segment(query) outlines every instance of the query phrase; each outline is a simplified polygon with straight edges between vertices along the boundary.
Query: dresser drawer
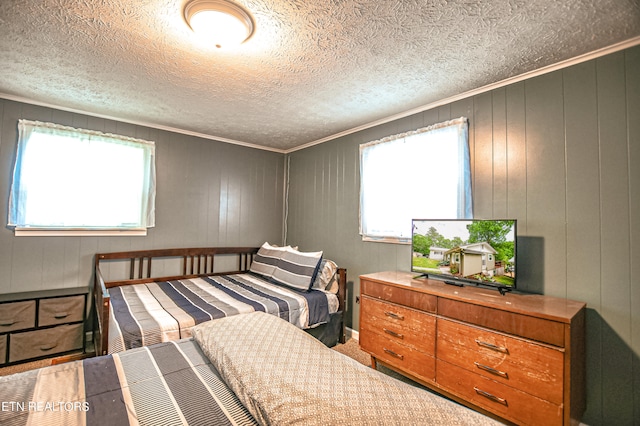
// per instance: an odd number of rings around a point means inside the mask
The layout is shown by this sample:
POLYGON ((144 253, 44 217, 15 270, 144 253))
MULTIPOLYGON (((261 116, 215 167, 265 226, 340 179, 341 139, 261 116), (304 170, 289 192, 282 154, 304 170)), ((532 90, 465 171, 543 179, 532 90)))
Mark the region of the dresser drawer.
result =
POLYGON ((437 337, 437 358, 459 366, 465 369, 555 403, 561 405, 563 398, 563 383, 564 351, 504 335, 500 333, 439 318, 437 337))
POLYGON ((364 331, 360 331, 359 344, 363 350, 371 354, 376 358, 390 365, 411 373, 413 375, 424 380, 431 381, 435 381, 435 358, 432 356, 378 334, 364 331))
POLYGON ((406 345, 430 355, 435 355, 435 316, 411 309, 364 296, 361 299, 361 329, 384 335, 390 339, 406 345))
POLYGON ((524 425, 541 425, 550 426, 563 424, 563 410, 562 405, 557 405, 507 386, 438 359, 437 364, 437 382, 450 392, 478 406, 489 410, 505 418, 524 425))
POLYGON ((31 328, 35 327, 36 319, 36 300, 29 300, 27 301, 22 301, 0 304, 0 333, 31 328))
POLYGON ((405 289, 393 286, 362 280, 361 283, 361 294, 370 296, 379 299, 410 307, 427 312, 435 313, 437 305, 437 297, 433 295, 405 289))
POLYGON ((563 323, 488 307, 448 299, 440 298, 438 302, 438 313, 443 316, 480 326, 527 338, 560 347, 564 347, 569 343, 564 341, 565 331, 563 323))
POLYGON ((83 324, 75 324, 71 325, 63 325, 51 328, 12 334, 10 343, 9 362, 14 362, 32 358, 42 357, 65 352, 82 349, 84 336, 83 329, 83 324))
POLYGON ((45 326, 76 322, 84 321, 84 313, 85 295, 76 295, 73 296, 45 299, 40 300, 38 314, 38 326, 45 326))

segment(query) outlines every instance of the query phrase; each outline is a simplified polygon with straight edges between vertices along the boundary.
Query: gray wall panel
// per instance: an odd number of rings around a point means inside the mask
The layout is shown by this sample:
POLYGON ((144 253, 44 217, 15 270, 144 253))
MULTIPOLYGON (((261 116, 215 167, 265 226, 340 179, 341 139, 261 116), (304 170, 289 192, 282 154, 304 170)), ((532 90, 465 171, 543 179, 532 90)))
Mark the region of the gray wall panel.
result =
POLYGON ((544 251, 524 260, 528 260, 523 266, 530 269, 543 268, 541 281, 527 281, 524 290, 539 292, 555 296, 566 296, 565 288, 566 276, 566 250, 565 225, 566 221, 565 168, 563 117, 562 73, 552 73, 526 81, 525 90, 525 120, 527 144, 527 235, 544 238, 544 251))
POLYGON ((506 88, 505 100, 506 110, 506 151, 507 199, 507 210, 504 217, 515 217, 519 219, 517 232, 527 236, 527 216, 526 212, 527 186, 526 173, 527 169, 526 152, 525 96, 524 83, 517 83, 506 88))
POLYGON ((507 217, 507 203, 508 199, 507 184, 507 154, 506 133, 507 129, 506 124, 506 88, 500 88, 492 92, 492 150, 493 198, 492 217, 507 217))
MULTIPOLYGON (((634 354, 632 371, 640 371, 640 328, 640 284, 640 235, 640 167, 630 167, 629 191, 630 197, 630 254, 630 277, 631 287, 630 291, 631 317, 631 347, 634 354)), ((626 53, 626 70, 625 74, 627 82, 627 119, 629 130, 629 164, 634 165, 640 164, 640 80, 634 77, 640 74, 640 50, 633 50, 626 53)), ((636 424, 640 424, 640 392, 636 391, 640 388, 640 374, 633 374, 634 402, 634 420, 636 424)))
POLYGON ((601 306, 601 314, 605 320, 603 324, 602 342, 603 348, 616 348, 605 354, 607 361, 603 363, 603 377, 611 377, 616 379, 604 381, 602 391, 604 407, 610 407, 612 413, 606 420, 616 424, 631 424, 633 412, 626 409, 628 395, 633 393, 633 376, 626 373, 632 370, 632 352, 629 346, 630 342, 631 313, 630 298, 630 257, 629 176, 626 101, 625 62, 624 53, 617 53, 597 60, 597 72, 598 122, 600 145, 600 207, 603 220, 601 222, 601 242, 602 276, 607 282, 607 291, 602 291, 601 306))
POLYGON ((363 242, 358 234, 358 144, 406 130, 406 123, 420 123, 416 128, 463 115, 470 119, 470 143, 473 177, 474 210, 477 217, 509 217, 518 219, 519 239, 519 289, 585 301, 588 305, 587 320, 587 410, 582 420, 589 425, 640 424, 640 314, 640 226, 640 54, 640 46, 560 70, 427 111, 396 122, 388 123, 289 154, 291 164, 289 225, 287 242, 301 245, 302 249, 323 249, 326 255, 348 269, 350 283, 349 320, 355 330, 359 325, 359 308, 353 297, 359 293, 358 275, 383 270, 410 270, 410 246, 363 242), (324 192, 320 198, 312 184, 333 167, 336 161, 344 167, 336 205, 324 192), (339 238, 326 238, 327 228, 302 225, 321 217, 332 218, 331 211, 337 212, 335 223, 327 225, 338 231, 339 238), (317 204, 314 199, 328 201, 317 204))
MULTIPOLYGON (((0 293, 4 293, 90 285, 93 257, 96 252, 192 246, 257 246, 268 240, 277 243, 282 243, 282 230, 284 155, 276 153, 214 141, 32 105, 0 99, 0 209, 4 221, 7 216, 9 189, 17 139, 17 120, 21 118, 47 121, 156 141, 157 192, 156 205, 156 227, 149 229, 147 237, 15 237, 5 224, 0 230, 0 293)), ((101 182, 96 182, 96 191, 100 191, 101 182)))
POLYGON ((474 217, 481 218, 491 218, 493 210, 493 133, 493 126, 492 93, 488 92, 476 97, 474 101, 473 121, 470 121, 469 133, 473 133, 474 139, 474 150, 472 160, 474 167, 472 176, 473 200, 473 207, 474 217))
MULTIPOLYGON (((602 344, 602 330, 598 317, 593 310, 601 310, 601 262, 595 262, 601 255, 600 226, 592 226, 601 222, 600 203, 599 141, 597 119, 598 115, 595 62, 590 62, 572 67, 564 72, 564 95, 566 130, 567 186, 567 217, 572 219, 567 223, 567 297, 584 301, 589 307, 587 322, 591 325, 586 331, 586 336, 590 349, 587 354, 587 364, 591 366, 589 377, 592 383, 602 383, 602 374, 603 354, 600 349, 602 344)), ((587 399, 590 411, 596 414, 602 410, 602 388, 598 386, 589 386, 587 390, 587 399)))
POLYGON ((568 281, 567 296, 580 298, 594 308, 600 308, 600 293, 598 281, 591 279, 595 276, 600 276, 600 263, 591 261, 600 256, 600 229, 589 225, 600 222, 600 186, 598 130, 597 121, 598 110, 597 104, 595 64, 591 62, 567 69, 564 77, 565 120, 566 124, 567 216, 572 219, 567 225, 567 269, 568 281))

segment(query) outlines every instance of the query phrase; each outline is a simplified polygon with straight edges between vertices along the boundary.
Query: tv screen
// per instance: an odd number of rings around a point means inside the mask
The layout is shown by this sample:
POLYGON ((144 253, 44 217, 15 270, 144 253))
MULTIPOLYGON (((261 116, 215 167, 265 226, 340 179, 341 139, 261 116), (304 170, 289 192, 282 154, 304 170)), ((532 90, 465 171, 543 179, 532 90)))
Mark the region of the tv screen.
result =
POLYGON ((487 285, 507 290, 516 288, 516 220, 424 219, 412 219, 412 271, 428 277, 443 280, 448 283, 458 285, 468 284, 487 285))

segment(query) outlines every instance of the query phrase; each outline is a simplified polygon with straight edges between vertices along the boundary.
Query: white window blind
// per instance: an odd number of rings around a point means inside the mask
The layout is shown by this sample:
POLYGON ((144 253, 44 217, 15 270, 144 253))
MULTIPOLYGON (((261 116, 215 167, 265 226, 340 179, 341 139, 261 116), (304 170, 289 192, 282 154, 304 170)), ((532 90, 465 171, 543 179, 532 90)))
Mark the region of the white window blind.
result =
POLYGON ((16 235, 33 235, 29 232, 37 231, 45 233, 60 231, 75 232, 80 231, 82 235, 107 231, 128 231, 132 234, 146 233, 146 229, 155 225, 155 143, 149 141, 111 134, 34 121, 18 120, 18 145, 9 202, 8 225, 15 228, 16 235))
POLYGON ((471 180, 468 140, 468 123, 466 117, 456 119, 360 145, 360 232, 364 239, 393 242, 411 242, 411 220, 415 218, 447 219, 452 218, 472 218, 472 203, 471 180))

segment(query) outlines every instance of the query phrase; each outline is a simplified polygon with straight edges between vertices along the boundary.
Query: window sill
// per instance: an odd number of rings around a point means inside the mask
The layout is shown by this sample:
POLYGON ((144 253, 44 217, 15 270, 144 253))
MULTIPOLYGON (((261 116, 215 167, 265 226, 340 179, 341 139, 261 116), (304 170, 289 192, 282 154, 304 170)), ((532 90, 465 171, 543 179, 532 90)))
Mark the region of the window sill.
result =
POLYGON ((394 244, 400 244, 407 245, 411 244, 411 239, 395 237, 377 237, 362 235, 362 241, 369 242, 387 243, 394 244))
POLYGON ((22 237, 27 236, 36 236, 40 237, 45 236, 147 236, 147 229, 55 229, 33 228, 16 228, 13 235, 22 237))

